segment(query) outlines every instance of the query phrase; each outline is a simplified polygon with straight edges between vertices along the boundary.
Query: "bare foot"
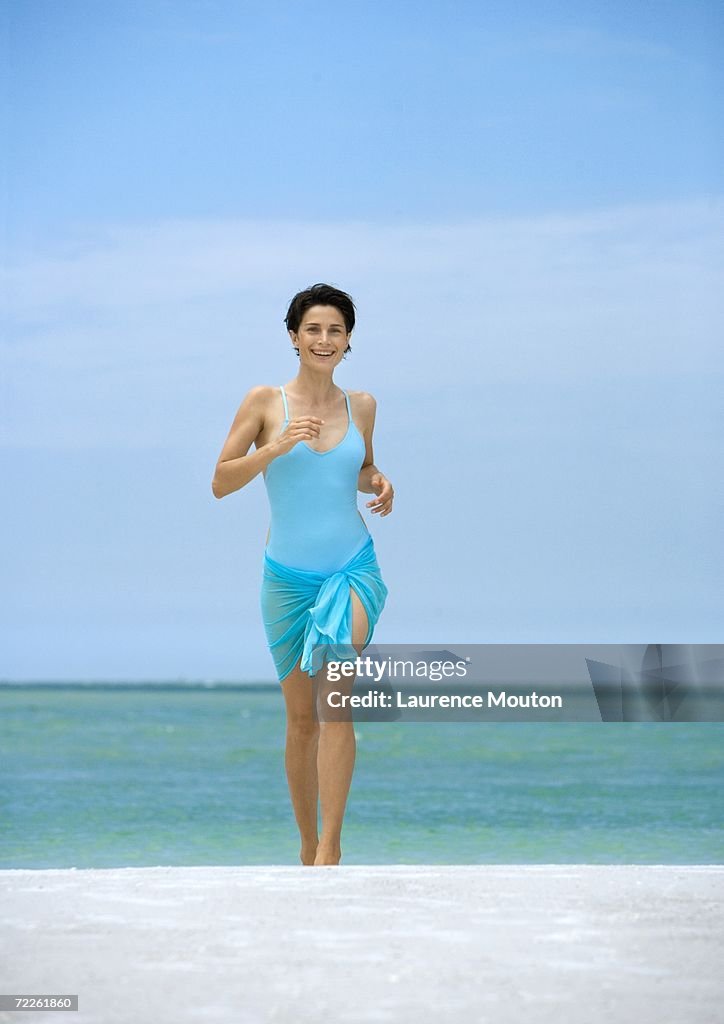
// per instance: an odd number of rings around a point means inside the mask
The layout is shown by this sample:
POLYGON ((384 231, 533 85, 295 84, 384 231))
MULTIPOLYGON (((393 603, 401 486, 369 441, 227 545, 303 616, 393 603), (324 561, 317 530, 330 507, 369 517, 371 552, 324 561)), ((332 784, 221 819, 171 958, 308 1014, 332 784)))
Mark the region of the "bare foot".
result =
POLYGON ((314 866, 338 865, 341 858, 341 850, 339 846, 335 847, 330 847, 319 845, 314 862, 314 866))

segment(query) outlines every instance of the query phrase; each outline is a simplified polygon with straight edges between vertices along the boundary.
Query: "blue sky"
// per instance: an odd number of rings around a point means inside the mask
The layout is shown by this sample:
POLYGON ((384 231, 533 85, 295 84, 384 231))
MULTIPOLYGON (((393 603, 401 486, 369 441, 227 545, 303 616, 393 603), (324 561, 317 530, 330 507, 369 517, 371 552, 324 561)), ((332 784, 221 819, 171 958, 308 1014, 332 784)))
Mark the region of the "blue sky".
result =
POLYGON ((327 280, 351 292, 359 308, 352 355, 337 373, 338 384, 377 396, 376 460, 398 491, 393 516, 368 519, 390 596, 375 636, 376 643, 533 642, 722 642, 722 337, 724 325, 723 8, 715 3, 502 4, 444 3, 274 4, 197 2, 100 4, 25 1, 1 4, 3 61, 3 322, 0 450, 6 497, 2 509, 5 577, 0 679, 272 679, 257 604, 268 507, 261 477, 218 503, 210 493, 212 470, 235 410, 252 384, 289 382, 297 371, 282 321, 290 296, 313 281, 327 280))
POLYGON ((400 221, 590 209, 624 201, 675 200, 718 190, 722 164, 721 119, 724 10, 718 3, 353 3, 144 2, 111 4, 27 1, 3 4, 11 104, 11 237, 21 242, 75 222, 235 216, 400 221))

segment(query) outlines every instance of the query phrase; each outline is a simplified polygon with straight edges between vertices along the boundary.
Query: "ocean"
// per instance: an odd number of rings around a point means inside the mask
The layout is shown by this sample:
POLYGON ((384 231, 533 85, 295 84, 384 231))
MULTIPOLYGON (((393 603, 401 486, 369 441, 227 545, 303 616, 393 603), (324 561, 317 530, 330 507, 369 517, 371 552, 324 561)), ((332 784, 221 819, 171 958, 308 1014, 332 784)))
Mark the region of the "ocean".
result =
MULTIPOLYGON (((482 864, 486 863, 719 864, 724 860, 724 723, 574 722, 390 722, 356 722, 357 756, 342 837, 342 864, 482 864)), ((298 864, 299 840, 287 788, 284 764, 285 712, 279 685, 90 685, 0 686, 0 868, 94 868, 153 866, 298 864)))

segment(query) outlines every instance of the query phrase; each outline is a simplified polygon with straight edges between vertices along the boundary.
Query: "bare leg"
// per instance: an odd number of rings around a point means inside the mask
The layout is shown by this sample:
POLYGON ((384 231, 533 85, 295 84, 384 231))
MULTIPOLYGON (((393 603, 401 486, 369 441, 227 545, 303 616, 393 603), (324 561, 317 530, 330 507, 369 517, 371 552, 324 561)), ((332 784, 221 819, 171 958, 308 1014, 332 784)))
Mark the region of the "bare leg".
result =
POLYGON ((317 756, 320 725, 317 716, 312 683, 308 674, 300 669, 299 662, 281 684, 286 704, 287 721, 285 763, 288 784, 292 803, 301 838, 300 861, 306 865, 314 865, 318 842, 318 795, 317 756))
MULTIPOLYGON (((341 830, 355 762, 356 746, 352 717, 350 713, 341 716, 339 721, 321 721, 319 725, 318 766, 318 777, 322 814, 322 832, 314 861, 315 865, 338 865, 341 858, 341 830)), ((356 593, 350 588, 352 607, 352 643, 359 655, 362 651, 368 628, 367 615, 356 593)), ((324 682, 320 684, 320 699, 324 699, 324 690, 334 689, 348 695, 352 692, 355 677, 344 677, 338 682, 333 683, 324 682)))

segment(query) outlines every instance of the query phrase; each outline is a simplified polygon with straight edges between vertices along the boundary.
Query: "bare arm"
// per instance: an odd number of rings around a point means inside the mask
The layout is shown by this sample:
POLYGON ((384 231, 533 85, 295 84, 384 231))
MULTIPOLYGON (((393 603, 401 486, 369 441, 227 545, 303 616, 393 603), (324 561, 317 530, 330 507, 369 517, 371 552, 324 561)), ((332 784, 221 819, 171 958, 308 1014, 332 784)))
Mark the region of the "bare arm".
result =
POLYGON ((250 389, 239 407, 216 465, 212 482, 212 492, 216 498, 221 498, 243 487, 262 471, 275 456, 275 441, 263 446, 248 454, 249 449, 263 427, 264 386, 258 386, 250 389))
POLYGON ((249 453, 249 449, 264 427, 264 414, 267 386, 261 385, 250 389, 237 412, 217 462, 211 486, 214 497, 221 498, 242 488, 266 468, 273 459, 289 451, 298 441, 318 438, 322 420, 316 417, 300 417, 292 419, 281 435, 249 453))
POLYGON ((376 413, 376 401, 372 395, 365 393, 360 395, 358 401, 362 406, 364 414, 364 430, 363 434, 366 448, 364 461, 360 470, 358 480, 358 491, 366 493, 375 493, 370 481, 371 476, 379 471, 374 464, 373 445, 373 435, 376 413))
POLYGON ((361 393, 359 397, 363 406, 365 426, 364 432, 365 448, 365 458, 358 477, 358 490, 365 493, 374 493, 377 497, 372 501, 366 503, 373 513, 379 512, 383 517, 391 512, 394 493, 391 483, 374 464, 373 445, 373 435, 376 413, 376 399, 368 393, 361 393))

